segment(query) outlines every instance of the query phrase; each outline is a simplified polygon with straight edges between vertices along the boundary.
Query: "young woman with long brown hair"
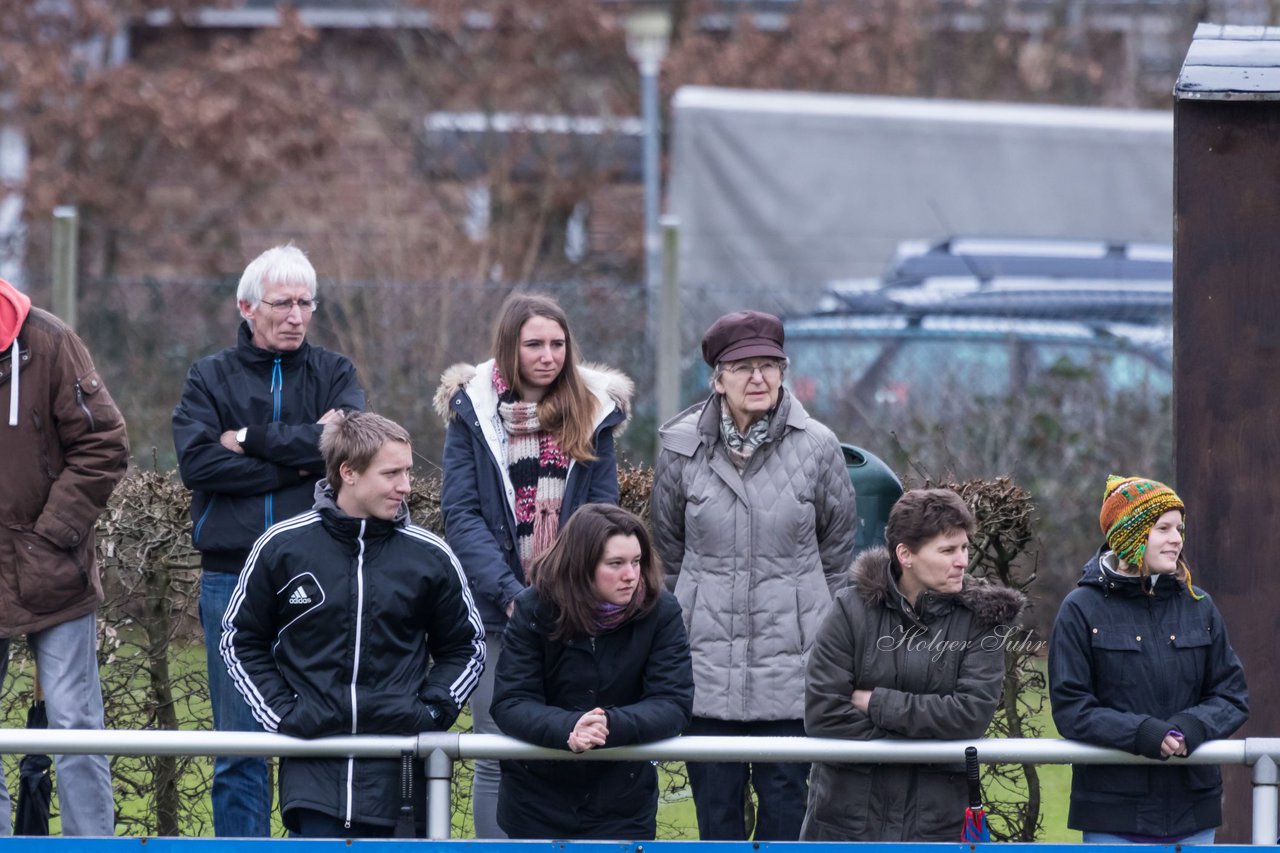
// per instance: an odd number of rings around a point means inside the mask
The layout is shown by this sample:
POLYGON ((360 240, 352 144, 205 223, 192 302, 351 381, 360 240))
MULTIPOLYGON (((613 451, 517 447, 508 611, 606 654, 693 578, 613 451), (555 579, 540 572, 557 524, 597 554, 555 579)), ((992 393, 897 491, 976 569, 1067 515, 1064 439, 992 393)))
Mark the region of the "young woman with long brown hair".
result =
MULTIPOLYGON (((560 527, 578 507, 591 502, 618 503, 618 489, 614 438, 628 420, 633 384, 624 374, 603 367, 581 363, 566 314, 554 300, 537 294, 515 293, 505 301, 495 326, 492 359, 477 365, 458 364, 445 371, 434 403, 447 425, 441 502, 447 539, 467 575, 486 628, 489 664, 471 700, 474 732, 497 733, 489 712, 495 670, 501 657, 503 632, 515 598, 527 586, 527 571, 534 558, 549 548, 560 527)), ((477 761, 472 801, 476 838, 502 838, 495 816, 499 770, 496 761, 477 761)))

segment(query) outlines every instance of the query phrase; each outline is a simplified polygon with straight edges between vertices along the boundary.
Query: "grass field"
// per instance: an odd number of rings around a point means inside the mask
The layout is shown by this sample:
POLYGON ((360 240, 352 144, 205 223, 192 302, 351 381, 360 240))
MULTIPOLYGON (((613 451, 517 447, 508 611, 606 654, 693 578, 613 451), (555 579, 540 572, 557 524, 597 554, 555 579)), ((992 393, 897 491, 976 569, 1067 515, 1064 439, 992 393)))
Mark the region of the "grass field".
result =
MULTIPOLYGON (((674 780, 666 767, 660 767, 661 796, 658 815, 659 837, 666 839, 697 839, 693 802, 683 776, 683 766, 676 764, 671 768, 676 774, 674 780)), ((1039 769, 1042 791, 1042 827, 1039 840, 1051 842, 1080 842, 1080 834, 1065 828, 1070 782, 1070 766, 1042 764, 1039 769)), ((460 838, 472 837, 469 796, 471 776, 469 763, 462 763, 456 771, 453 823, 454 836, 460 838)), ((212 835, 208 796, 205 792, 198 801, 185 803, 191 820, 183 835, 212 835)), ((207 792, 212 766, 212 759, 196 759, 191 764, 183 786, 188 790, 207 792)), ((205 660, 203 647, 193 646, 175 651, 174 665, 188 671, 204 671, 205 660)), ((206 702, 186 705, 181 729, 192 730, 208 727, 208 707, 206 702)), ((120 796, 120 784, 117 780, 117 803, 122 815, 135 815, 148 806, 144 799, 120 796)), ((10 696, 28 687, 30 674, 15 668, 5 694, 10 696)), ((1038 719, 1046 737, 1058 737, 1046 707, 1038 719)), ((10 791, 16 791, 17 756, 10 756, 6 766, 10 791)), ((5 725, 18 726, 23 724, 18 715, 26 710, 11 708, 5 725)), ((464 714, 455 728, 464 731, 470 729, 470 717, 464 714)), ((273 816, 273 835, 283 836, 277 811, 273 816)), ((56 834, 60 826, 55 816, 51 829, 56 834)))

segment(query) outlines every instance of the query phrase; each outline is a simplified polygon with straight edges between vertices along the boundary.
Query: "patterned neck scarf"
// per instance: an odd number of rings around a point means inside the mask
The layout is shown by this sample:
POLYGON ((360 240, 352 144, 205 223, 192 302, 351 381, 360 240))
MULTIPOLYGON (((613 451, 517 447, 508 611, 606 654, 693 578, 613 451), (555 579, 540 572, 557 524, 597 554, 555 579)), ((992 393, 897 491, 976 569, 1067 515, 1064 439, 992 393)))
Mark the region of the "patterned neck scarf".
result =
POLYGON ((731 460, 739 471, 743 470, 755 451, 765 440, 767 436, 772 414, 767 414, 752 424, 744 435, 739 432, 730 415, 727 407, 721 398, 720 405, 721 435, 731 460))
POLYGON ((541 429, 537 414, 537 404, 519 400, 503 378, 495 363, 491 380, 499 401, 498 411, 508 437, 507 460, 508 471, 515 494, 516 541, 522 567, 527 569, 531 561, 550 547, 558 530, 559 518, 565 492, 569 462, 553 436, 541 429))

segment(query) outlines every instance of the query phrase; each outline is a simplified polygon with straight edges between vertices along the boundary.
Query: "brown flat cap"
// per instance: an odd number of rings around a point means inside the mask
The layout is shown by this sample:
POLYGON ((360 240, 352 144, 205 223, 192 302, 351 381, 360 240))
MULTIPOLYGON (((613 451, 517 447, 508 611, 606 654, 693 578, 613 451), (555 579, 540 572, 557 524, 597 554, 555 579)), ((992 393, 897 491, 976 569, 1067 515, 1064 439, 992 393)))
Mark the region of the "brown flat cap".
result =
POLYGON ((782 322, 775 315, 751 310, 744 310, 727 314, 716 320, 705 333, 701 343, 703 356, 707 364, 713 367, 718 363, 756 357, 787 358, 783 349, 784 333, 782 322))

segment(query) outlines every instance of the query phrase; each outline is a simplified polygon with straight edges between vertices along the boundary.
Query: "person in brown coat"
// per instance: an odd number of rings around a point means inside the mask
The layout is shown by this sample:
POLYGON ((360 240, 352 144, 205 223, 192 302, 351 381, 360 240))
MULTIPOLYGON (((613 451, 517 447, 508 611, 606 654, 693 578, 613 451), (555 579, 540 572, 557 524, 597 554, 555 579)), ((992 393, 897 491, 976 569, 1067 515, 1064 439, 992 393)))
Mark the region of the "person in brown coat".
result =
MULTIPOLYGON (((805 728, 808 736, 861 740, 881 738, 975 739, 983 736, 998 705, 1004 672, 1004 647, 1025 600, 1020 592, 968 576, 968 537, 975 525, 970 510, 956 493, 946 489, 908 490, 891 509, 885 533, 890 548, 869 549, 856 558, 851 585, 841 591, 819 632, 806 669, 805 728)), ((814 763, 801 841, 958 842, 968 797, 963 764, 908 765, 814 763)))
MULTIPOLYGON (((4 476, 0 478, 0 677, 1 682, 7 668, 9 638, 24 634, 35 656, 51 729, 102 729, 104 724, 97 660, 96 610, 104 597, 95 558, 94 525, 127 467, 129 450, 124 421, 80 338, 56 316, 32 306, 27 296, 0 279, 0 447, 4 447, 4 476)), ((109 766, 105 756, 54 755, 64 835, 111 836, 114 832, 114 810, 109 766)), ((9 834, 9 796, 0 779, 0 833, 9 834)))

